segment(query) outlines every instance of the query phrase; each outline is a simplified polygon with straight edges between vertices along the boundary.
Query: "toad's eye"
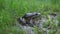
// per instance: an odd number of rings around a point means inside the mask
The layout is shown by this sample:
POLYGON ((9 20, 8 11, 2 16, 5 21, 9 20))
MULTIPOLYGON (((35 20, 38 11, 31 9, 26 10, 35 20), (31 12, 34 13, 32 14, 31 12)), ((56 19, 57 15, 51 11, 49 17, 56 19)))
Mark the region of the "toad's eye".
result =
POLYGON ((34 14, 37 15, 39 14, 34 14))

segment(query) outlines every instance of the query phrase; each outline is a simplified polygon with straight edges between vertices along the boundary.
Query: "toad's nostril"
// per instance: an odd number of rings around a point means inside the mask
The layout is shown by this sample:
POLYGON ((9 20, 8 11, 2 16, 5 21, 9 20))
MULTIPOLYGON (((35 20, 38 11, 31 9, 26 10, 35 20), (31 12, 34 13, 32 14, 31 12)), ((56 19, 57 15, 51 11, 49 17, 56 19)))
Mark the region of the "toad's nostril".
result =
POLYGON ((39 12, 38 14, 40 14, 39 12))

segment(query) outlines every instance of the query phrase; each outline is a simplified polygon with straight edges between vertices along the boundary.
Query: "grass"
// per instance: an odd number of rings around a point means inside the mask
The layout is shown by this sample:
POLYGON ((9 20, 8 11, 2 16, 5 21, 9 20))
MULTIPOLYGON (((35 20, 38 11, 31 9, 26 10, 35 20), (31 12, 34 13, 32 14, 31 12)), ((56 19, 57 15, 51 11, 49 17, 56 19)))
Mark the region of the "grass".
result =
MULTIPOLYGON (((59 10, 60 12, 60 6, 59 8, 60 4, 60 1, 59 3, 60 0, 4 0, 0 0, 0 34, 11 34, 9 32, 13 32, 13 34, 15 34, 16 31, 16 34, 21 34, 19 32, 20 30, 17 31, 17 28, 14 28, 10 29, 12 26, 12 24, 13 26, 17 17, 22 17, 25 13, 30 12, 39 12, 45 15, 45 14, 49 13, 56 12, 59 14, 57 15, 60 15, 60 14, 59 10), (9 31, 4 31, 8 28, 9 31), (12 30, 13 30, 14 31, 12 31, 12 30)), ((60 17, 59 19, 60 16, 58 17, 59 22, 60 21, 60 17)), ((58 34, 59 34, 60 31, 58 31, 58 34)), ((36 33, 38 34, 37 31, 36 33)), ((23 32, 22 34, 24 34, 23 32)), ((35 31, 36 31, 36 30, 35 29, 35 31)))

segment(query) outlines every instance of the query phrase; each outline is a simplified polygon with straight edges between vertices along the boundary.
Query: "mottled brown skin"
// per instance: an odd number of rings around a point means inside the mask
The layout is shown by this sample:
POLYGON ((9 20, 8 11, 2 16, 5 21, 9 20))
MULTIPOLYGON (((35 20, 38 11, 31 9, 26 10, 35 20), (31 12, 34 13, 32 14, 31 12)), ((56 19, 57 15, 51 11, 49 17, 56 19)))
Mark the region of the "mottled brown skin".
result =
POLYGON ((34 24, 35 21, 33 20, 39 16, 41 15, 37 13, 36 14, 32 14, 31 16, 26 15, 28 16, 27 18, 25 14, 22 18, 22 21, 19 17, 17 20, 20 24, 26 26, 26 25, 31 26, 33 27, 35 23, 34 24), (32 20, 32 22, 30 24, 30 20, 32 20), (25 21, 23 21, 24 18, 25 21))
POLYGON ((20 19, 21 18, 17 18, 17 22, 18 20, 19 24, 24 25, 27 23, 23 23, 20 19))

